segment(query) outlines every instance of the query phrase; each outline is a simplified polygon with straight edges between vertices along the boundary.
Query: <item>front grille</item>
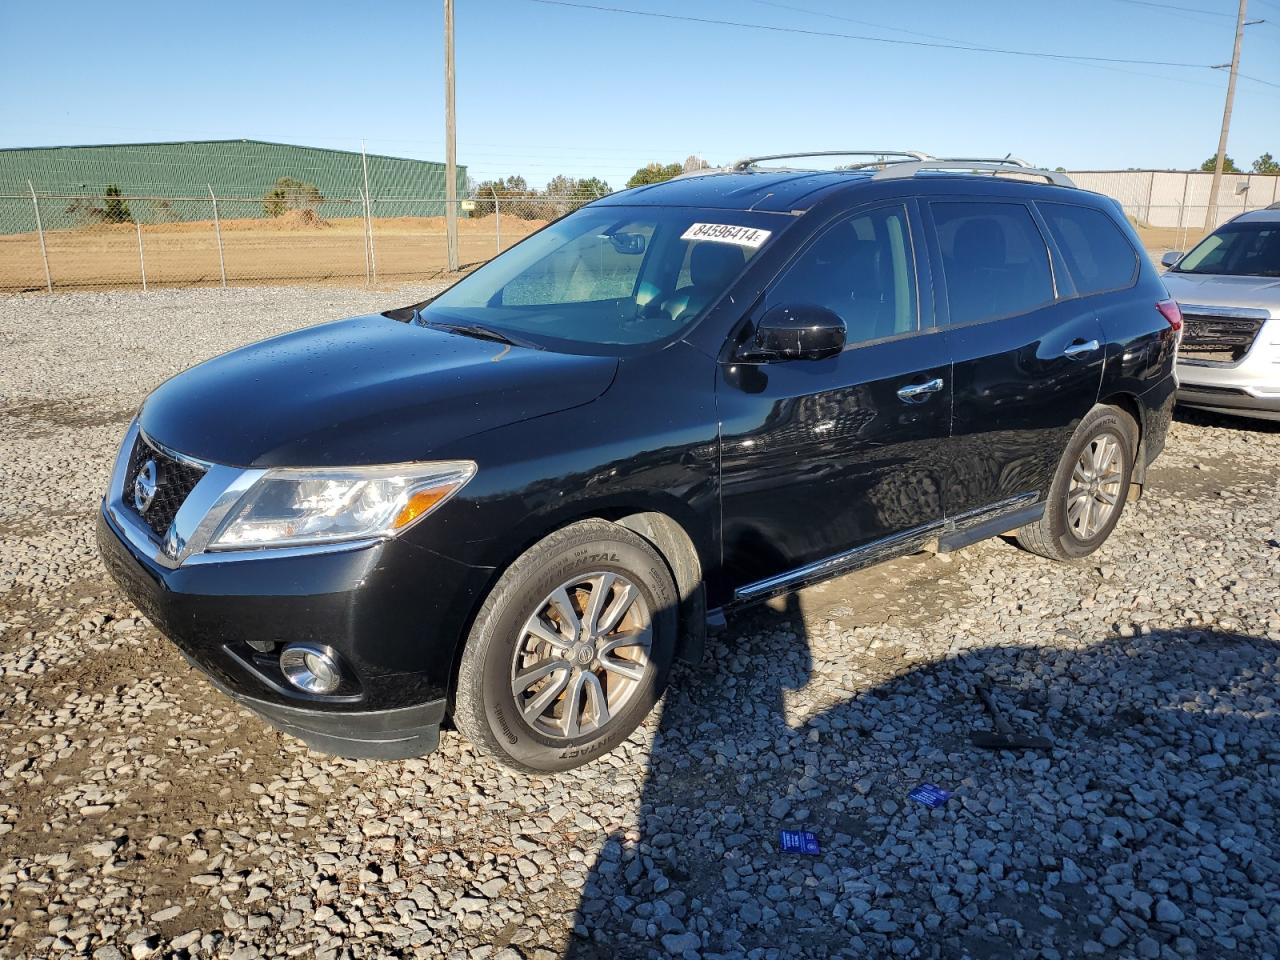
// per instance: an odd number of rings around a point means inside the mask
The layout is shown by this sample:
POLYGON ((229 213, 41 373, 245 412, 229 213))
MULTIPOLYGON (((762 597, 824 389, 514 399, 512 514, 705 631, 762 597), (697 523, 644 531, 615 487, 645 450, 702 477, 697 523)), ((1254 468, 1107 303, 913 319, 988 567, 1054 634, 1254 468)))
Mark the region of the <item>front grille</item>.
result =
POLYGON ((124 482, 122 498, 126 507, 140 517, 159 539, 163 539, 176 514, 195 486, 204 475, 205 469, 192 463, 174 458, 151 444, 139 433, 134 444, 124 482), (135 500, 134 489, 138 475, 148 461, 154 461, 156 468, 156 492, 146 511, 139 511, 135 500))
POLYGON ((1179 353, 1183 359, 1215 363, 1237 363, 1247 354, 1264 322, 1262 319, 1190 314, 1184 314, 1184 328, 1179 353))

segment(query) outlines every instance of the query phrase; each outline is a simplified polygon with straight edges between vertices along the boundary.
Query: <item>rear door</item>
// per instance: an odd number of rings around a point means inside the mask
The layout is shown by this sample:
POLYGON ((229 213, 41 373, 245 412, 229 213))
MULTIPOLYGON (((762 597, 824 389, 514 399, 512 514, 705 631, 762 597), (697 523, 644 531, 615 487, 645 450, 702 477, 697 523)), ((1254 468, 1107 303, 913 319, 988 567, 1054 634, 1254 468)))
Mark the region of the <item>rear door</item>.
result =
POLYGON ((1140 248, 1123 222, 1122 217, 1097 208, 1074 203, 1037 201, 1036 206, 1072 277, 1078 296, 1088 299, 1088 305, 1097 316, 1107 340, 1107 358, 1100 395, 1105 397, 1118 392, 1140 395, 1171 374, 1175 338, 1153 302, 1165 298, 1159 283, 1138 285, 1141 273, 1140 248))
POLYGON ((1101 325, 1088 299, 1077 298, 1064 266, 1045 240, 1045 226, 1032 206, 1020 201, 985 196, 980 199, 939 199, 928 202, 930 247, 944 292, 942 308, 953 359, 952 459, 944 487, 945 510, 949 520, 1045 495, 1069 436, 1097 399, 1105 355, 1105 341, 1101 325))
POLYGON ((753 599, 824 574, 851 561, 843 555, 900 534, 936 527, 943 519, 941 484, 950 420, 950 378, 946 334, 932 326, 927 261, 916 252, 922 227, 913 205, 898 202, 847 212, 823 229, 800 250, 751 310, 753 319, 780 305, 817 305, 831 310, 846 322, 849 340, 841 355, 824 359, 745 364, 727 356, 718 369, 717 400, 721 422, 723 548, 726 577, 740 599, 753 599))

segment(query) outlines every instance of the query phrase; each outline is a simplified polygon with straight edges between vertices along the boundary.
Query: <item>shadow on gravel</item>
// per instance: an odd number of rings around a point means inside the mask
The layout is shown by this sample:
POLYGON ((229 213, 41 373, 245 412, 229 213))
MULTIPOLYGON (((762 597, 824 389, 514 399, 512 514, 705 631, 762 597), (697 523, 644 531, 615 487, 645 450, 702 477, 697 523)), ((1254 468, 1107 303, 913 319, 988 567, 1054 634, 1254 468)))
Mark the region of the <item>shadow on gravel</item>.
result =
POLYGON ((1280 646, 1265 639, 1190 629, 1125 639, 1045 634, 1052 646, 997 646, 918 666, 870 652, 852 674, 822 660, 859 663, 842 628, 823 624, 809 637, 794 607, 784 616, 756 613, 710 643, 702 669, 679 677, 669 691, 639 808, 638 830, 608 837, 583 890, 567 955, 574 958, 801 956, 982 958, 1106 956, 1275 958, 1280 952, 1280 711, 1280 646), (989 682, 1003 714, 1018 731, 1051 737, 1051 751, 999 752, 972 747, 969 734, 992 729, 973 687, 989 682), (812 830, 822 846, 818 857, 781 852, 780 829, 812 830), (920 782, 955 791, 949 802, 932 810, 906 796, 920 782))
POLYGON ((1177 405, 1174 409, 1174 420, 1178 422, 1214 428, 1219 428, 1270 434, 1280 433, 1280 421, 1223 414, 1177 405))

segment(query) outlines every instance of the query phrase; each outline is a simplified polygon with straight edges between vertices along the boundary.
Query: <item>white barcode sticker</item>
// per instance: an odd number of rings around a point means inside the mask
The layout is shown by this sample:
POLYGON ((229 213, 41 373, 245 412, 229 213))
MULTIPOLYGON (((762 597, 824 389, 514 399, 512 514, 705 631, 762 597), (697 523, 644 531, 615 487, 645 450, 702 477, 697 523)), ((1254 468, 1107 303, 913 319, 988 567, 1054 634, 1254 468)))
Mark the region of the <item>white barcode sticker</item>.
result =
POLYGON ((695 241, 708 241, 732 244, 755 249, 759 247, 771 236, 771 231, 729 224, 694 223, 684 233, 680 239, 695 241))

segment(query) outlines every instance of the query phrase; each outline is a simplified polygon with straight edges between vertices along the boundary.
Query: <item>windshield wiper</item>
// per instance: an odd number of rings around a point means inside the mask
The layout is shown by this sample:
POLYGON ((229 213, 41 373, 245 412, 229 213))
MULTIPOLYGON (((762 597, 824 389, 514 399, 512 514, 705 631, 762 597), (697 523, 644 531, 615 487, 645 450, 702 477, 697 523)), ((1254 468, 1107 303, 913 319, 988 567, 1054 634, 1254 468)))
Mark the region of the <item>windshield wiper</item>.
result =
POLYGON ((477 324, 456 324, 423 319, 423 325, 434 327, 478 339, 487 340, 513 346, 538 348, 536 344, 526 341, 516 339, 507 334, 492 328, 477 324))

